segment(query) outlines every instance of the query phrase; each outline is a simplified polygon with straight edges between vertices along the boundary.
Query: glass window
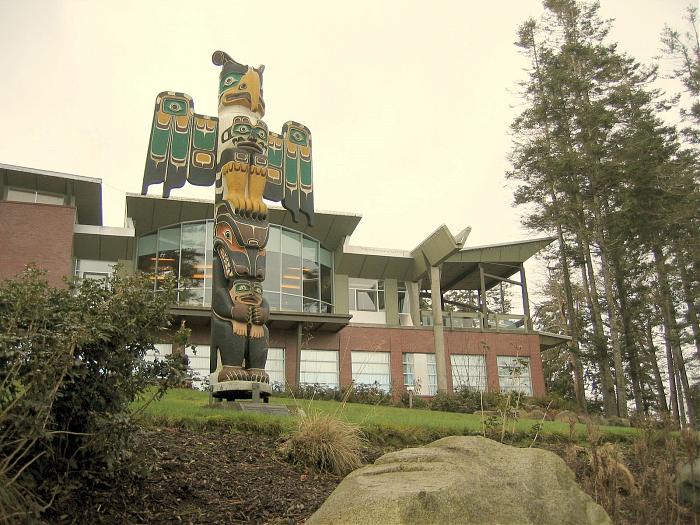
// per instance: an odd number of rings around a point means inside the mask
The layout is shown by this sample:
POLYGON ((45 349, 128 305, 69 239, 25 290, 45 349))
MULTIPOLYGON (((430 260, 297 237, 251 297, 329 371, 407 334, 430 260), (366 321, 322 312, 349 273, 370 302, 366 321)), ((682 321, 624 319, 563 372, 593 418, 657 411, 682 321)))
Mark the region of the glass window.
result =
POLYGON ((435 354, 417 353, 405 353, 403 357, 404 371, 404 386, 413 386, 416 394, 421 395, 434 395, 437 391, 437 379, 435 359, 435 354))
POLYGON ((210 365, 210 345, 196 345, 194 351, 190 346, 186 347, 185 351, 188 358, 188 368, 192 375, 193 386, 198 389, 204 389, 209 385, 210 365))
POLYGON ((329 306, 333 304, 333 297, 332 258, 332 253, 320 246, 320 286, 321 300, 329 306))
MULTIPOLYGON (((268 241, 266 248, 266 278, 263 282, 263 290, 272 310, 300 311, 332 313, 333 285, 332 253, 320 247, 318 241, 275 225, 270 225, 268 241)), ((212 290, 212 244, 214 220, 189 223, 162 229, 155 233, 142 236, 138 241, 136 266, 140 271, 152 275, 154 281, 161 282, 168 276, 178 277, 179 290, 178 303, 207 306, 211 304, 212 290)))
POLYGON ((403 353, 403 365, 404 387, 415 387, 415 380, 414 357, 413 359, 414 354, 410 353, 403 353))
MULTIPOLYGON (((263 283, 263 288, 272 292, 280 292, 281 260, 280 246, 281 240, 281 231, 279 227, 270 225, 268 239, 266 247, 266 277, 263 283)), ((279 298, 277 301, 277 309, 279 309, 279 298)))
POLYGON ((157 260, 156 255, 156 234, 150 234, 139 238, 137 250, 137 269, 152 276, 151 279, 155 280, 155 276, 157 260))
POLYGON ((179 225, 173 228, 161 229, 158 233, 158 249, 156 274, 157 282, 158 287, 166 277, 172 277, 176 279, 178 277, 180 253, 180 237, 181 229, 179 225))
POLYGON ((499 379, 499 386, 501 391, 515 391, 520 392, 526 395, 532 395, 530 368, 530 361, 529 357, 504 356, 497 356, 499 379))
POLYGON ((487 382, 485 356, 480 355, 450 355, 453 383, 454 389, 460 388, 468 388, 481 391, 486 391, 487 382))
POLYGON ((318 242, 307 238, 303 238, 302 245, 302 264, 303 296, 312 299, 320 299, 319 290, 320 292, 319 279, 318 242))
POLYGON ((271 311, 280 311, 280 294, 276 292, 271 292, 264 289, 263 294, 264 297, 268 302, 271 311))
POLYGON ((265 369, 269 376, 271 386, 274 391, 284 391, 286 387, 285 360, 285 349, 281 348, 269 348, 268 351, 265 369))
POLYGON ((152 346, 155 347, 146 351, 144 358, 144 360, 148 362, 152 362, 156 359, 162 359, 166 356, 172 354, 172 344, 168 343, 156 343, 152 346))
POLYGON ((427 383, 428 386, 427 391, 427 395, 435 395, 437 392, 437 383, 436 360, 434 354, 426 354, 428 382, 427 383))
MULTIPOLYGON (((298 295, 300 296, 302 291, 301 282, 301 234, 286 230, 282 230, 281 241, 281 291, 287 293, 298 295)), ((301 311, 301 301, 299 301, 299 306, 294 310, 301 311)), ((284 306, 284 297, 283 299, 283 308, 284 306)))
POLYGON ((36 191, 28 191, 11 188, 7 188, 7 200, 12 201, 21 202, 25 202, 34 203, 36 198, 36 191))
POLYGON ((351 278, 349 281, 349 309, 359 311, 385 311, 384 288, 384 284, 383 280, 375 280, 356 278, 351 278))
POLYGON ((338 369, 338 351, 318 350, 313 350, 301 349, 300 378, 300 383, 305 384, 318 384, 330 387, 337 388, 339 383, 338 378, 339 374, 338 369))
POLYGON ((65 202, 65 198, 63 195, 44 193, 31 190, 26 190, 11 188, 7 188, 7 200, 12 201, 49 204, 58 205, 63 205, 65 202))
POLYGON ((351 351, 352 367, 352 377, 354 382, 358 384, 374 385, 386 392, 390 391, 391 387, 390 364, 390 352, 369 352, 351 351))
POLYGON ((203 305, 206 274, 206 257, 205 253, 206 243, 206 223, 186 223, 182 225, 179 280, 180 294, 179 300, 180 304, 203 305))

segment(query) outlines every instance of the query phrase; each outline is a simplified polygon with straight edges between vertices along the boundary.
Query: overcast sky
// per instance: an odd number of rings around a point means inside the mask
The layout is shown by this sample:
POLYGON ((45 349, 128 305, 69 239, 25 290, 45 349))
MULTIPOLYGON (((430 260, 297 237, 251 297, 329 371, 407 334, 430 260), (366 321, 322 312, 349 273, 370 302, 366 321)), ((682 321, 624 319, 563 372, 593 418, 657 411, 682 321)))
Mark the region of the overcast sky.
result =
MULTIPOLYGON (((139 192, 156 94, 163 90, 184 91, 194 98, 196 112, 215 115, 219 68, 211 64, 211 53, 220 48, 243 64, 265 64, 264 89, 269 129, 279 131, 286 120, 301 121, 312 130, 316 209, 359 213, 364 217, 351 240, 355 245, 411 249, 443 222, 455 233, 467 225, 473 228, 468 246, 520 239, 529 236, 519 225, 519 210, 512 207, 512 190, 505 181, 510 147, 509 124, 522 108, 517 83, 524 78, 525 61, 514 44, 517 26, 529 16, 537 16, 543 11, 539 0, 514 0, 497 2, 455 1, 250 2, 134 1, 0 1, 0 95, 5 107, 0 123, 0 162, 102 178, 105 225, 123 225, 125 192, 139 192)), ((646 64, 659 52, 659 35, 665 23, 683 29, 682 15, 690 0, 602 0, 601 15, 617 19, 611 35, 624 49, 646 64)), ((213 189, 187 186, 173 195, 212 199, 213 189)))

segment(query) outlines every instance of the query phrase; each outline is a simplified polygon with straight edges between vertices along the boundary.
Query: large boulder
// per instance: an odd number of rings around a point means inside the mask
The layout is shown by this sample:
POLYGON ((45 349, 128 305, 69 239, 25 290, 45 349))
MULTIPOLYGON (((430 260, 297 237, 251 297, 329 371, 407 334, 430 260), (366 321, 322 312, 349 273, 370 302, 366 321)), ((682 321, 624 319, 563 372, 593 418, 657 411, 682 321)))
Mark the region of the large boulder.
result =
POLYGON ((678 491, 680 502, 691 507, 696 511, 700 511, 700 458, 696 458, 694 462, 688 462, 683 465, 676 479, 676 484, 678 491))
POLYGON ((359 525, 394 524, 553 524, 612 524, 606 512, 578 487, 573 473, 556 454, 540 449, 511 447, 482 437, 453 436, 438 440, 424 447, 406 449, 384 455, 373 464, 352 472, 341 483, 316 513, 307 521, 307 525, 355 524, 359 525))

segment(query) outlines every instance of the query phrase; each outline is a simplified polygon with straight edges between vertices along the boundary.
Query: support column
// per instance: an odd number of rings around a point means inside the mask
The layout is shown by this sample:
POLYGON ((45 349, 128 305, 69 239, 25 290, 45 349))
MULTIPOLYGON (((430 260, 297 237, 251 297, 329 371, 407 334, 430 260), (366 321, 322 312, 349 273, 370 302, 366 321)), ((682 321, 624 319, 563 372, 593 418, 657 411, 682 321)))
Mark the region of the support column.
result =
POLYGON ((523 312, 525 316, 525 327, 527 331, 532 331, 532 323, 530 315, 529 300, 526 280, 524 266, 522 262, 520 265, 520 273, 521 289, 523 305, 523 312))
POLYGON ((435 266, 431 266, 430 271, 432 312, 436 366, 437 378, 437 387, 439 392, 447 392, 447 373, 445 352, 443 322, 441 302, 442 295, 440 281, 440 267, 435 266))
POLYGON ((421 326, 420 304, 419 283, 410 281, 406 281, 406 285, 409 302, 410 313, 413 326, 421 326))
POLYGON ((295 382, 297 387, 301 386, 300 385, 300 371, 301 355, 302 345, 303 327, 303 323, 299 322, 297 324, 297 341, 296 364, 296 373, 295 382))
POLYGON ((483 267, 480 262, 478 265, 480 280, 480 288, 479 292, 480 302, 482 317, 482 329, 489 329, 488 320, 488 314, 486 294, 485 283, 485 279, 483 267))

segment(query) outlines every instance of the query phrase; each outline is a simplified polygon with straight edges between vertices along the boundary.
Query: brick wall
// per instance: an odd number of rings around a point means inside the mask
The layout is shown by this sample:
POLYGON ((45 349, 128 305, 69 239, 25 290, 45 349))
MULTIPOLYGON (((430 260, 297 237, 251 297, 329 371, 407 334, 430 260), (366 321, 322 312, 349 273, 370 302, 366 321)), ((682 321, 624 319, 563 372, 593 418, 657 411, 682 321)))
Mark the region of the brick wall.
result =
MULTIPOLYGON (((403 389, 403 353, 434 353, 433 333, 432 328, 349 326, 336 333, 314 333, 303 342, 303 347, 320 350, 339 350, 339 372, 341 385, 348 385, 352 379, 351 351, 371 351, 390 352, 391 379, 394 392, 403 389)), ((543 371, 539 347, 539 337, 535 334, 510 333, 502 332, 453 331, 445 330, 445 341, 448 387, 453 388, 449 354, 460 354, 485 355, 489 390, 499 390, 498 379, 497 356, 512 356, 529 357, 530 363, 533 395, 540 396, 545 394, 543 371)), ((285 348, 285 366, 288 381, 293 385, 296 377, 297 341, 296 331, 280 331, 272 330, 270 334, 270 347, 285 348)), ((208 327, 193 331, 193 343, 208 344, 209 338, 208 327)))
POLYGON ((63 286, 62 278, 73 274, 72 256, 73 250, 73 233, 75 221, 75 207, 6 201, 0 201, 0 280, 12 278, 23 271, 26 265, 33 263, 46 270, 49 284, 53 286, 63 286))

